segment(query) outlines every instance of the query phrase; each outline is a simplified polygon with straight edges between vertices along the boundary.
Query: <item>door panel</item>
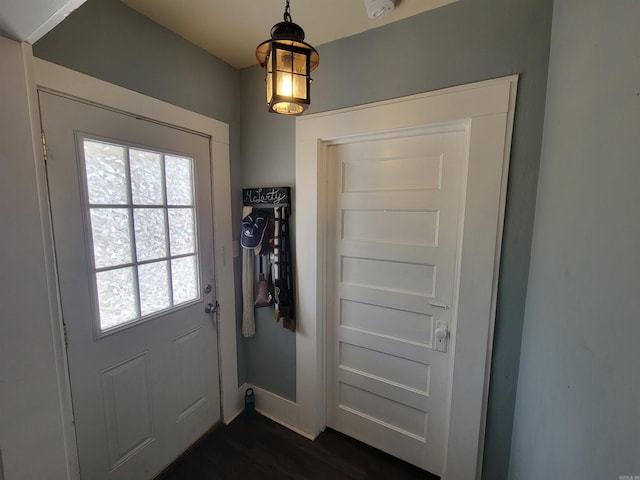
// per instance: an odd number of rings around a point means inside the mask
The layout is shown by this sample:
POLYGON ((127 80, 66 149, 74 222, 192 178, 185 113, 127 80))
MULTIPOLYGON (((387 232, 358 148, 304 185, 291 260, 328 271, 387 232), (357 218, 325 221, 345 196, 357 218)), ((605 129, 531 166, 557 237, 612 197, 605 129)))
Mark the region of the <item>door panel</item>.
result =
POLYGON ((68 338, 67 348, 81 475, 88 479, 113 479, 152 478, 220 419, 218 379, 217 329, 213 317, 204 313, 205 304, 215 301, 215 288, 205 294, 202 287, 214 284, 211 185, 212 177, 208 138, 45 92, 40 92, 41 115, 48 146, 47 168, 62 311, 68 338))
POLYGON ((329 146, 328 159, 330 209, 336 220, 329 229, 328 252, 329 305, 328 340, 328 425, 438 475, 442 471, 449 396, 450 348, 436 352, 435 328, 443 323, 454 335, 458 255, 462 229, 460 224, 468 135, 463 128, 456 131, 425 131, 365 138, 329 146))
POLYGON ((144 353, 102 372, 102 386, 106 428, 110 465, 116 467, 153 441, 154 432, 148 359, 148 354, 144 353))

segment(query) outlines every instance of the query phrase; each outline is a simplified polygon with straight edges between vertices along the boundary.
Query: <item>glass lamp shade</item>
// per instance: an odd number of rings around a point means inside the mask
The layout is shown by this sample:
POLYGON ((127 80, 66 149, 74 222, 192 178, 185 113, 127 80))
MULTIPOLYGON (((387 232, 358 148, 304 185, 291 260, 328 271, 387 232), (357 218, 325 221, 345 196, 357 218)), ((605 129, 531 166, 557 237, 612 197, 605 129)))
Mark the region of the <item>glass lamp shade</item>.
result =
POLYGON ((300 114, 310 105, 310 80, 309 76, 310 50, 280 43, 273 42, 270 54, 265 67, 266 73, 266 81, 267 101, 270 111, 285 114, 300 114))
MULTIPOLYGON (((265 69, 266 99, 270 112, 291 115, 300 115, 310 106, 310 86, 311 82, 310 73, 318 66, 319 56, 315 48, 298 38, 275 38, 272 32, 272 39, 266 41, 259 45, 256 51, 256 57, 260 65, 265 69)), ((291 27, 300 28, 295 24, 284 22, 273 27, 285 25, 291 32, 291 27)))

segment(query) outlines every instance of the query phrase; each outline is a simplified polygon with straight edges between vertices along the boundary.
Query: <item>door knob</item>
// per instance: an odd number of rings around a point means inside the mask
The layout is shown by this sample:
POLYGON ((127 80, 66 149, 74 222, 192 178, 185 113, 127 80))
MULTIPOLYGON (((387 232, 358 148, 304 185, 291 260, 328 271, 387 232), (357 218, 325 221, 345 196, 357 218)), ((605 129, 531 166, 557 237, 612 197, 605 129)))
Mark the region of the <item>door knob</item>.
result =
POLYGON ((435 329, 435 335, 436 339, 446 339, 448 335, 447 329, 446 326, 442 325, 435 329))
POLYGON ((447 353, 447 347, 449 332, 448 324, 446 322, 438 321, 436 324, 435 333, 434 331, 435 341, 435 350, 440 352, 447 353))
POLYGON ((217 312, 219 305, 217 301, 215 303, 208 303, 205 307, 205 313, 208 314, 213 314, 217 312))

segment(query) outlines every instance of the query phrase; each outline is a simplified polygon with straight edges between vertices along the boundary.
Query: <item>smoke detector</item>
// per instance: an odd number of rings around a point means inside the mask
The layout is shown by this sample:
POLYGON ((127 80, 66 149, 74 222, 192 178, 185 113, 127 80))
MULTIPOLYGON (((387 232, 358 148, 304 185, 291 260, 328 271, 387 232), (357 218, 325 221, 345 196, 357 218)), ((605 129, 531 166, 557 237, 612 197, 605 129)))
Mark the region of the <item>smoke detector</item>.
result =
POLYGON ((371 19, 377 19, 387 14, 393 10, 395 6, 395 0, 364 0, 364 1, 368 16, 371 19))

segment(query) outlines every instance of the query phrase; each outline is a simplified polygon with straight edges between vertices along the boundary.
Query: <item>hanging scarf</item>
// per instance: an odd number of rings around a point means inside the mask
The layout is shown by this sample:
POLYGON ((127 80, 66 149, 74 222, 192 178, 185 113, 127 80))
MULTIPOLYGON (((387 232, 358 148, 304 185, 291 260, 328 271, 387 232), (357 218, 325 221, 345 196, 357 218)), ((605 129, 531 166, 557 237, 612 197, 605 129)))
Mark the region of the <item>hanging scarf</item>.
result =
POLYGON ((292 331, 296 330, 294 311, 294 304, 290 242, 288 219, 288 212, 286 207, 275 207, 274 212, 275 227, 274 232, 273 269, 274 293, 274 319, 276 322, 283 321, 283 327, 292 331))

